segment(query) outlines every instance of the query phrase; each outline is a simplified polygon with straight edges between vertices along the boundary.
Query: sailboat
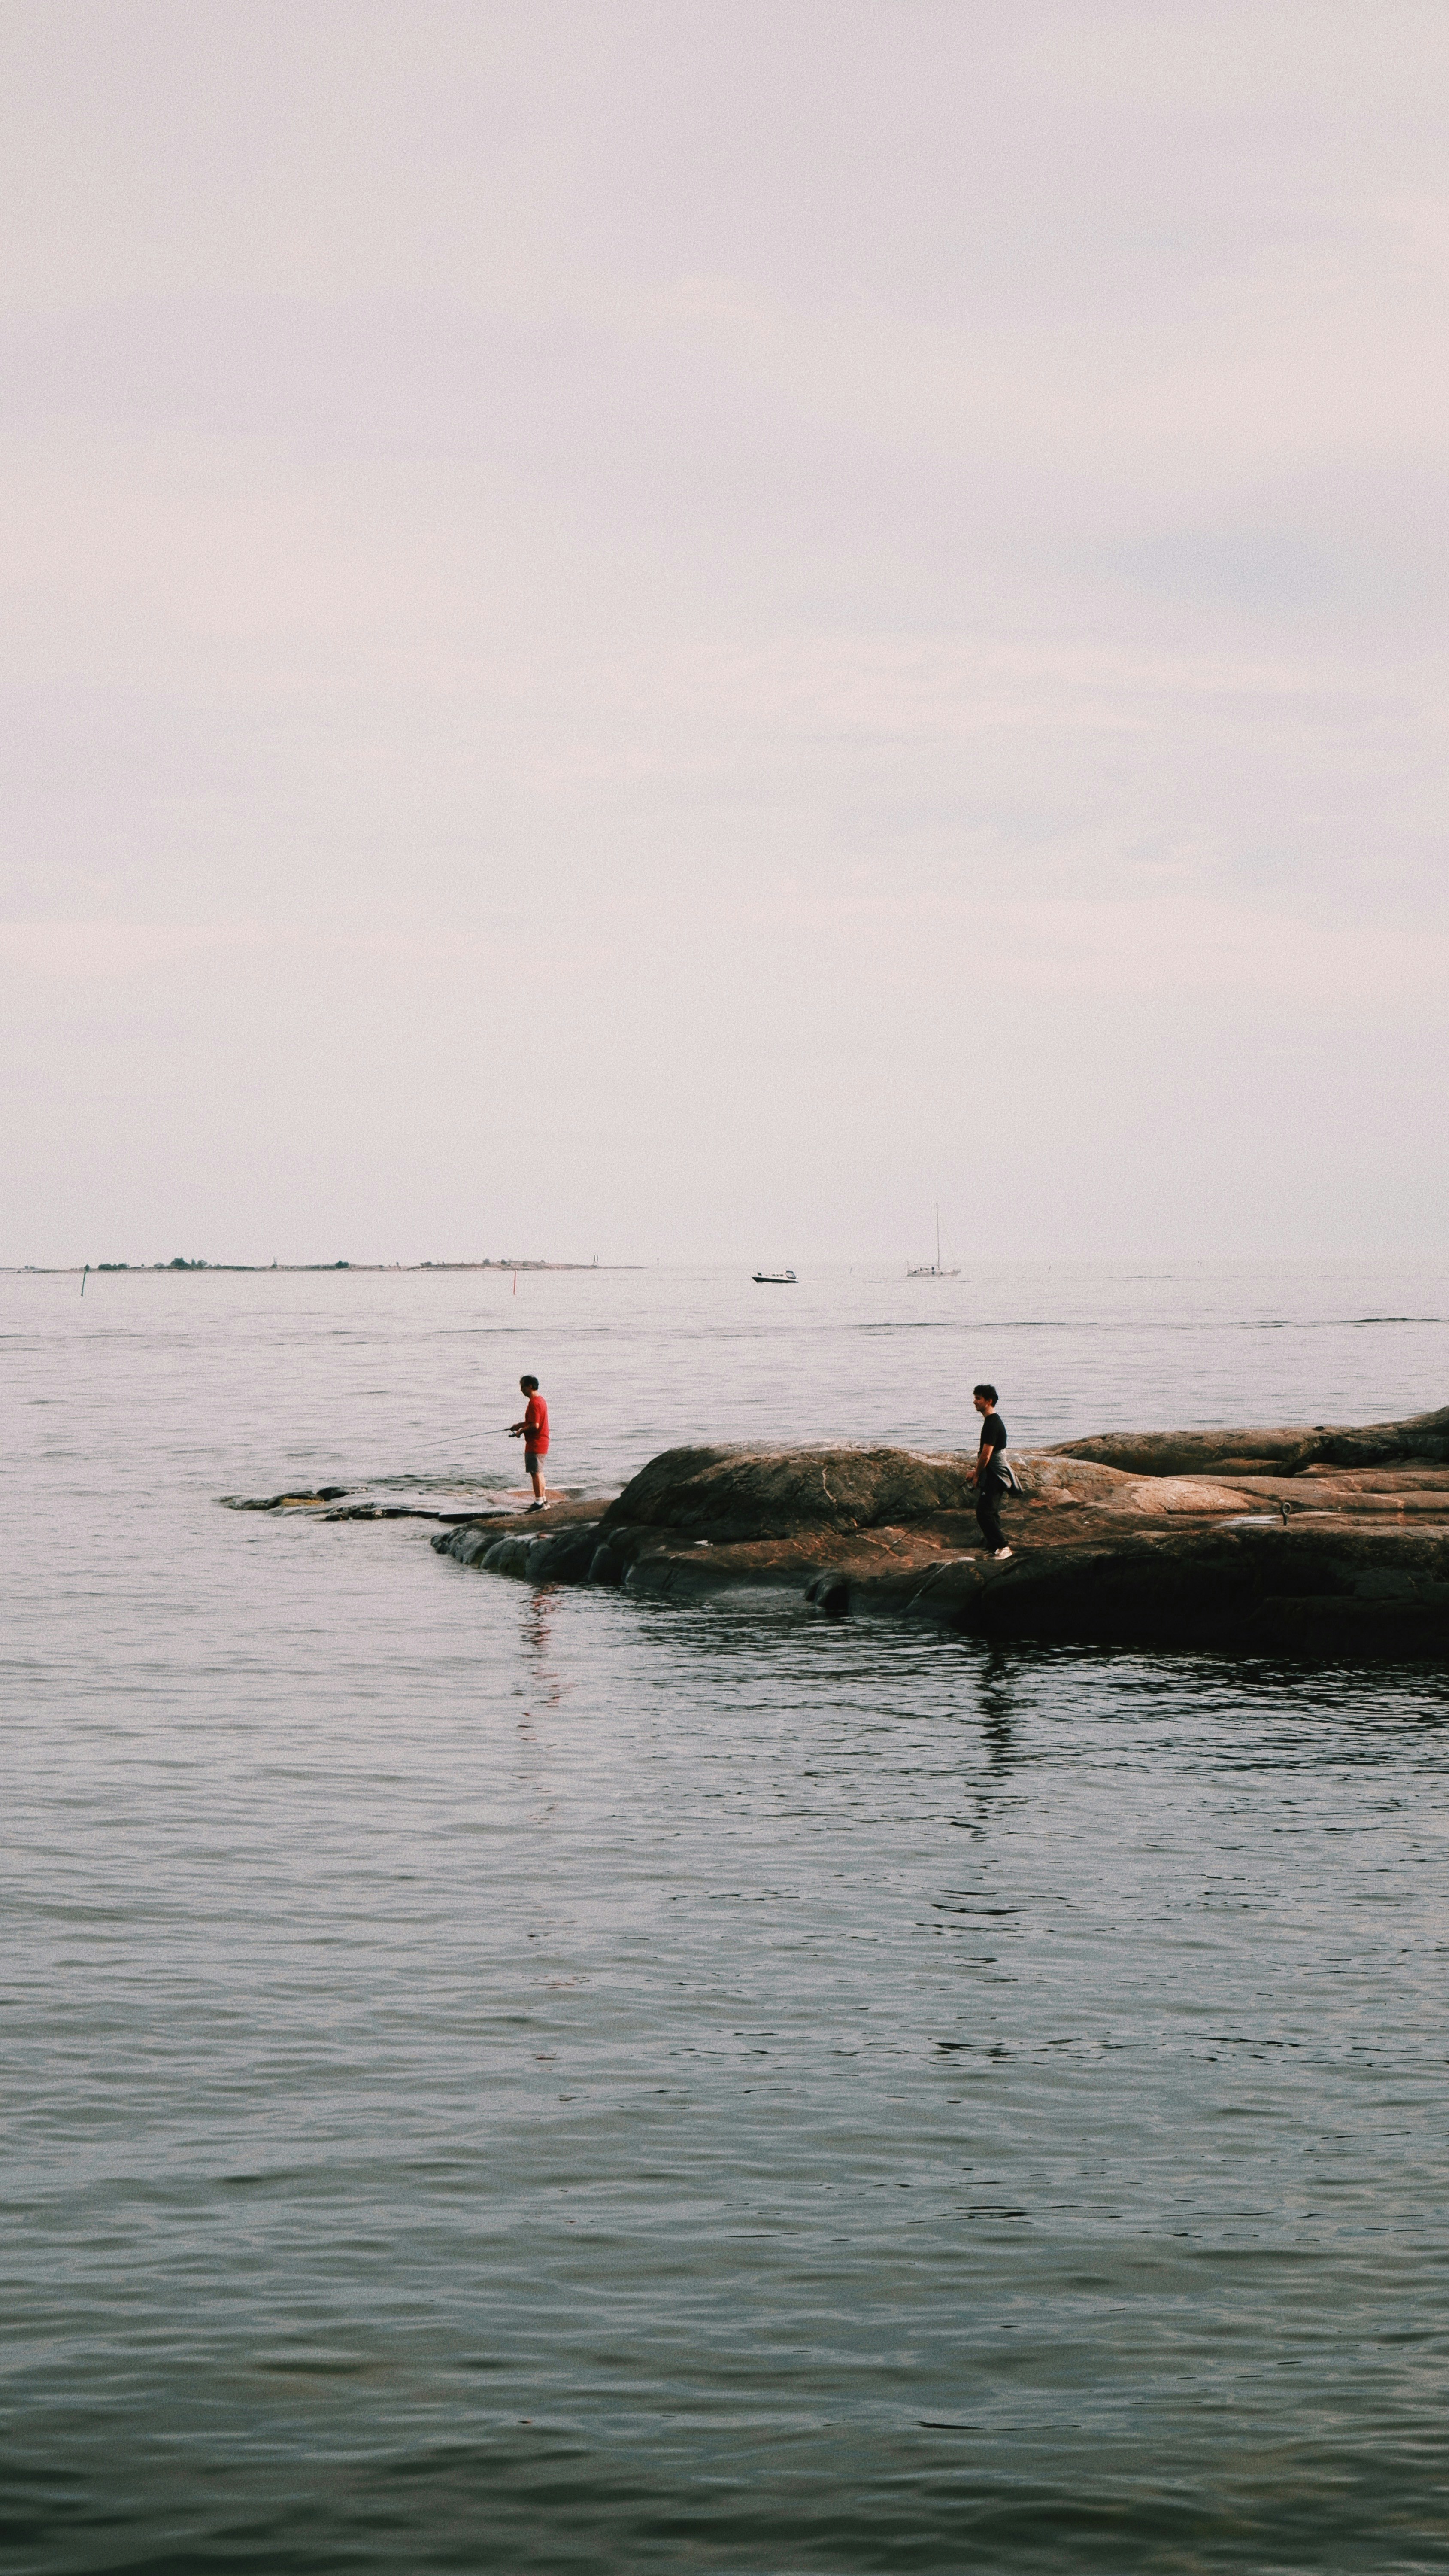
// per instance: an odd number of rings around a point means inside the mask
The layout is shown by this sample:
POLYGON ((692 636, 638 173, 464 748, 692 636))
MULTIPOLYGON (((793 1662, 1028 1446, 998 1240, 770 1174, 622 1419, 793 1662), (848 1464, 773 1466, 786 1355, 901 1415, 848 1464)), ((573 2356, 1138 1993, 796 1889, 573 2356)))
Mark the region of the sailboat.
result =
POLYGON ((942 1263, 941 1250, 939 1204, 935 1207, 936 1229, 936 1259, 934 1265, 922 1265, 908 1266, 907 1277, 913 1279, 955 1278, 960 1276, 960 1266, 945 1267, 942 1263))

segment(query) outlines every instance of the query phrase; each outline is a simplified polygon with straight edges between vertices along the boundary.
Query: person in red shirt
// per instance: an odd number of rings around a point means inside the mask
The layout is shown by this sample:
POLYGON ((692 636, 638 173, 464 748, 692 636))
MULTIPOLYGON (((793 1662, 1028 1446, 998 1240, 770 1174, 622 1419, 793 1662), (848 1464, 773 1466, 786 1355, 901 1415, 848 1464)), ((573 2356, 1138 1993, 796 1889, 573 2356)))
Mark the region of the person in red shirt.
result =
POLYGON ((520 1380, 520 1389, 526 1397, 525 1415, 510 1428, 510 1436, 524 1438, 524 1462, 531 1479, 535 1499, 529 1510, 545 1509, 548 1500, 542 1464, 549 1447, 549 1421, 547 1404, 538 1391, 539 1382, 535 1376, 525 1374, 520 1380))

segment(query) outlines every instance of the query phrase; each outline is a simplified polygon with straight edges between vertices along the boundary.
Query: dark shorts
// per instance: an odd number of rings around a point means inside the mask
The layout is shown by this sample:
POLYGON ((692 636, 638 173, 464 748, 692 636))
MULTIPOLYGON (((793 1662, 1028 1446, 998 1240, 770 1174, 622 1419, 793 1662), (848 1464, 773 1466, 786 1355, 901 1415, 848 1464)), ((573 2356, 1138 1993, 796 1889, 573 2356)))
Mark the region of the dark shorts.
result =
POLYGON ((524 1456, 524 1462, 526 1471, 531 1474, 540 1468, 547 1453, 525 1449, 524 1456))

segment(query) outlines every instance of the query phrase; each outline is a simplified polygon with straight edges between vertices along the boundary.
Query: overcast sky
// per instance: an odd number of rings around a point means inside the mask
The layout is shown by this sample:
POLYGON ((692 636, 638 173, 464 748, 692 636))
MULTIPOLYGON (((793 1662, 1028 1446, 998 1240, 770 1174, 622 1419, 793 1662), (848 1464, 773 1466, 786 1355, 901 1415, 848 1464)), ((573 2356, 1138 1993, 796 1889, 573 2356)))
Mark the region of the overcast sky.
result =
POLYGON ((0 967, 6 1090, 0 1259, 602 1257, 920 1257, 937 1198, 956 1254, 1439 1251, 1446 1242, 1445 479, 1449 16, 1442 2, 834 5, 474 5, 8 0, 0 8, 4 867, 0 967))

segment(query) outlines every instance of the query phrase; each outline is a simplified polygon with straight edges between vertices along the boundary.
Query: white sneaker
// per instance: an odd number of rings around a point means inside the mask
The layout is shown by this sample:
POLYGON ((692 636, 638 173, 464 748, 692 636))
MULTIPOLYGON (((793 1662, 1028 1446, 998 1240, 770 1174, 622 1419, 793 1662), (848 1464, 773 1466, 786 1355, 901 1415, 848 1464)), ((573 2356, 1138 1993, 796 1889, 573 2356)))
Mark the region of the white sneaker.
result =
POLYGON ((992 1561, 1000 1562, 1010 1558, 1013 1552, 1008 1545, 992 1552, 992 1561))

